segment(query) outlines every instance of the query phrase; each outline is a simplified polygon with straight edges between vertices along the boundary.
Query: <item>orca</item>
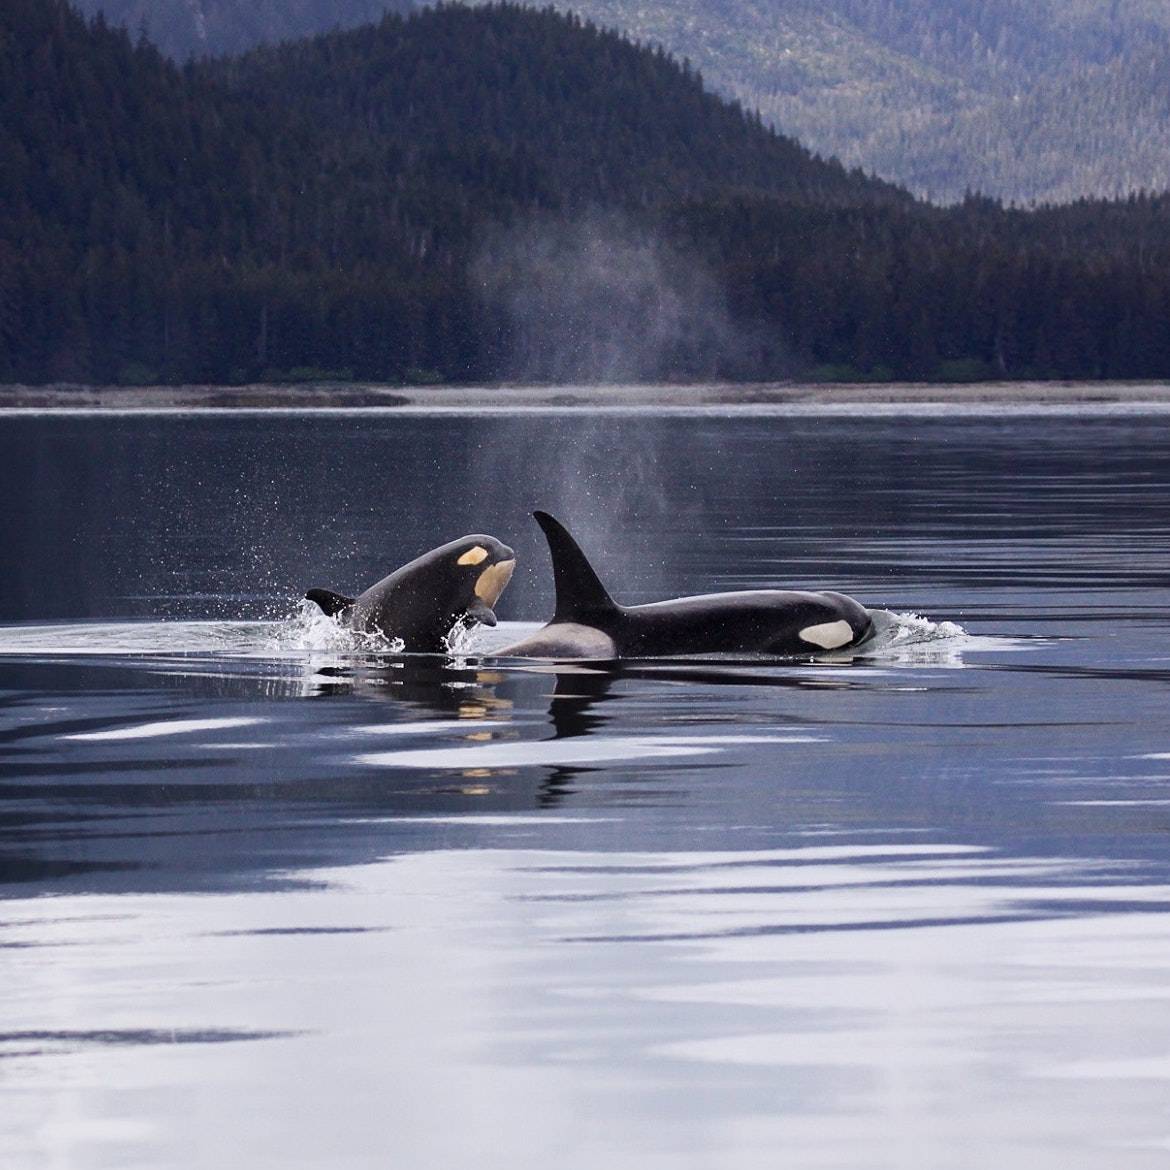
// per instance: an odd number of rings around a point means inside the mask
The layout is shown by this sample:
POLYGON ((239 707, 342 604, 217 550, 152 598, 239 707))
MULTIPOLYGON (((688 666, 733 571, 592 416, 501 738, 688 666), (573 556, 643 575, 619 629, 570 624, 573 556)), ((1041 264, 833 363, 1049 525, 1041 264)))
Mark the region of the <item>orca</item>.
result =
POLYGON ((513 550, 490 535, 471 534, 429 551, 379 581, 354 598, 321 588, 308 589, 304 599, 315 603, 322 611, 358 632, 378 634, 401 643, 405 652, 440 653, 449 649, 447 638, 457 625, 497 625, 494 607, 510 579, 516 562, 513 550))
POLYGON ((766 589, 692 596, 626 607, 613 600, 575 540, 555 518, 543 511, 533 513, 547 540, 552 560, 556 599, 554 617, 535 635, 495 652, 498 656, 597 659, 643 658, 734 653, 796 655, 842 650, 857 646, 872 636, 874 627, 870 612, 856 600, 838 593, 766 589))

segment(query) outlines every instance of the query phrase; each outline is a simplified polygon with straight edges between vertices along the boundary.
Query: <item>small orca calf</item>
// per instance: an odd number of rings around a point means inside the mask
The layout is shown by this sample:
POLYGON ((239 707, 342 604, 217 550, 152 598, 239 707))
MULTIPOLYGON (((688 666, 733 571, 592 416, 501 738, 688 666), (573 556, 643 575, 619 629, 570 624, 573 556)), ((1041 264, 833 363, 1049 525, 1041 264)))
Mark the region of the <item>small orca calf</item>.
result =
POLYGON ((491 536, 476 533, 453 541, 412 560, 354 598, 324 589, 310 589, 304 597, 359 632, 376 633, 402 641, 405 652, 439 653, 448 649, 446 638, 459 623, 497 625, 493 608, 511 578, 515 564, 514 551, 491 536))
POLYGON ((804 592, 768 589, 694 596, 634 606, 623 606, 614 602, 570 533, 547 512, 532 513, 546 536, 552 558, 556 599, 554 618, 542 629, 527 639, 496 652, 502 656, 605 659, 729 653, 805 654, 857 646, 873 634, 872 615, 854 599, 833 592, 804 592))

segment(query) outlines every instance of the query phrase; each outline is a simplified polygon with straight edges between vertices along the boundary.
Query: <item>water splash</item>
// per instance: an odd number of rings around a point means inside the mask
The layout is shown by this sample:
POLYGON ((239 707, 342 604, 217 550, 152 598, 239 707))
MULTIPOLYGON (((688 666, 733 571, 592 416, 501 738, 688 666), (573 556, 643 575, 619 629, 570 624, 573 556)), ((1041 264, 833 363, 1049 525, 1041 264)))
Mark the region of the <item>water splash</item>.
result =
POLYGON ((945 640, 964 639, 969 637, 963 627, 957 623, 949 621, 937 622, 913 612, 901 613, 880 610, 874 612, 875 624, 878 628, 878 637, 886 637, 890 646, 929 644, 945 640))
POLYGON ((327 615, 313 602, 302 600, 296 615, 273 624, 275 641, 279 649, 298 651, 336 653, 340 654, 399 653, 405 648, 402 639, 388 637, 382 633, 356 630, 327 615))
POLYGON ((978 648, 977 643, 985 640, 973 639, 960 624, 949 621, 937 622, 912 612, 902 613, 875 609, 872 613, 875 629, 874 639, 860 649, 867 659, 878 661, 884 665, 961 667, 965 665, 964 652, 978 648))
POLYGON ((468 624, 464 621, 458 621, 444 638, 443 642, 446 652, 457 657, 462 657, 479 649, 477 645, 477 627, 468 624))

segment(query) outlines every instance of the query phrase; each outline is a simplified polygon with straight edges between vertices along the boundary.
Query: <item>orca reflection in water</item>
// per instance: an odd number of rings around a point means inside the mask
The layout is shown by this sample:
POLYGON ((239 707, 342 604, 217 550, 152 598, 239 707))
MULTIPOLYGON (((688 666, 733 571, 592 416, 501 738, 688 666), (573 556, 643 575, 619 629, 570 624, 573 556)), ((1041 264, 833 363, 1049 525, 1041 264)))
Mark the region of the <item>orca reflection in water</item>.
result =
POLYGON ((510 579, 515 565, 514 551, 493 537, 475 533, 452 541, 407 563, 354 598, 323 589, 310 589, 304 597, 358 632, 375 633, 401 641, 407 652, 436 653, 448 650, 447 637, 458 624, 497 625, 493 608, 510 579))
POLYGON ((505 656, 603 659, 723 653, 805 654, 854 647, 871 636, 874 628, 871 615, 858 601, 838 593, 766 589, 694 596, 641 605, 623 606, 614 602, 570 533, 550 514, 539 511, 532 513, 546 535, 553 564, 556 601, 554 617, 541 631, 496 653, 505 656))

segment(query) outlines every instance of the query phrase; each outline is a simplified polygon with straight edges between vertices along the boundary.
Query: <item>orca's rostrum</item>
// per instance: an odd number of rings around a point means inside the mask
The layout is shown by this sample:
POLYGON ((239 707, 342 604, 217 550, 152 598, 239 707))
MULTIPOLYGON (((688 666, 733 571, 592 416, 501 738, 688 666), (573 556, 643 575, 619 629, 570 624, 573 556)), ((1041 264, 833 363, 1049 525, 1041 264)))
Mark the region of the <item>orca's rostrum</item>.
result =
POLYGON ((556 599, 554 617, 539 632, 496 653, 504 656, 605 659, 725 653, 804 654, 853 648, 873 635, 872 614, 856 600, 838 593, 765 589, 691 596, 647 604, 623 606, 613 600, 575 540, 555 518, 542 511, 532 513, 545 534, 552 559, 556 599))

